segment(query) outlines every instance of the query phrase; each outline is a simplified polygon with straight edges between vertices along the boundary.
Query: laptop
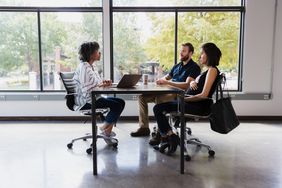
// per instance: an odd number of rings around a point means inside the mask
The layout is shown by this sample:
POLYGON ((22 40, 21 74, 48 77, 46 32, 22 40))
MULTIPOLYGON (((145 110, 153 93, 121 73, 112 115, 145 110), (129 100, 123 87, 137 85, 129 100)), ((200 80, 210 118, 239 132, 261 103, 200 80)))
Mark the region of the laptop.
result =
POLYGON ((131 88, 135 86, 141 78, 143 76, 140 74, 124 74, 120 81, 117 84, 113 83, 114 84, 110 87, 125 88, 131 88))

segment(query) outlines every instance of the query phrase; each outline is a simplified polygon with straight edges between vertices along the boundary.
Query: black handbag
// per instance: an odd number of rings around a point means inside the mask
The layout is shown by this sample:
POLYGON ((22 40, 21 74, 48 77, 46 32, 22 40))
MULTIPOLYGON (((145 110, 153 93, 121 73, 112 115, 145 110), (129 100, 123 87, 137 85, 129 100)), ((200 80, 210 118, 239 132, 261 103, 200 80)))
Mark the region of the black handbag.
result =
MULTIPOLYGON (((211 113, 209 118, 211 127, 212 130, 218 133, 225 134, 229 133, 231 131, 235 128, 240 124, 238 119, 231 102, 231 99, 228 92, 227 91, 228 96, 227 97, 223 97, 223 90, 221 84, 219 82, 218 87, 216 93, 216 101, 211 107, 211 113), (218 96, 218 91, 220 94, 220 99, 218 96)), ((225 82, 225 77, 223 77, 223 78, 225 82)))

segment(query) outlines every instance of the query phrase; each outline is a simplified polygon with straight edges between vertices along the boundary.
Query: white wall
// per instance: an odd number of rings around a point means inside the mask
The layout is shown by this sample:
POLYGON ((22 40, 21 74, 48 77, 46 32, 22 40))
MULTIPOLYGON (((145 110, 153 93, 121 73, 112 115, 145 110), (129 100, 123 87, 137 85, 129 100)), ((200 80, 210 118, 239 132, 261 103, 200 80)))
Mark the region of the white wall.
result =
POLYGON ((275 12, 275 0, 247 0, 245 38, 244 49, 243 82, 243 90, 245 93, 264 92, 272 92, 272 100, 261 100, 257 101, 253 100, 248 101, 244 100, 240 101, 233 101, 234 106, 238 115, 263 116, 282 116, 282 89, 279 83, 282 78, 282 66, 280 61, 282 58, 281 50, 282 40, 282 0, 277 0, 278 5, 277 8, 276 21, 274 24, 275 12))
MULTIPOLYGON (((272 96, 271 100, 233 100, 234 107, 238 115, 247 116, 282 116, 282 89, 279 83, 282 78, 282 65, 280 61, 282 59, 282 55, 281 51, 282 47, 282 0, 277 0, 278 4, 277 9, 276 21, 274 24, 275 12, 275 0, 247 0, 246 9, 245 32, 244 52, 243 75, 243 93, 267 93, 271 92, 272 96)), ((66 107, 64 101, 0 101, 0 116, 69 116, 78 115, 77 113, 69 111, 66 107)), ((137 104, 136 101, 130 101, 126 103, 126 108, 122 115, 133 116, 138 116, 137 104)), ((104 41, 108 41, 107 37, 104 41)), ((109 62, 108 59, 105 63, 109 62)))

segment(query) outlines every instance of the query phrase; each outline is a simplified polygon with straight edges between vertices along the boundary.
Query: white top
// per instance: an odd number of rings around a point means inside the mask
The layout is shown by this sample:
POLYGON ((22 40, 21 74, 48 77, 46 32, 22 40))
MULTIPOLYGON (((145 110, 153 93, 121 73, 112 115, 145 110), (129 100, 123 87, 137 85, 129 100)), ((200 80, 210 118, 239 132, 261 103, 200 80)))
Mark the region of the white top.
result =
POLYGON ((98 85, 102 83, 102 79, 99 74, 95 65, 93 64, 91 65, 87 62, 80 62, 80 63, 75 72, 74 76, 74 80, 76 83, 76 90, 77 96, 76 94, 75 101, 74 110, 80 110, 86 103, 90 103, 91 105, 91 91, 93 91, 98 85))

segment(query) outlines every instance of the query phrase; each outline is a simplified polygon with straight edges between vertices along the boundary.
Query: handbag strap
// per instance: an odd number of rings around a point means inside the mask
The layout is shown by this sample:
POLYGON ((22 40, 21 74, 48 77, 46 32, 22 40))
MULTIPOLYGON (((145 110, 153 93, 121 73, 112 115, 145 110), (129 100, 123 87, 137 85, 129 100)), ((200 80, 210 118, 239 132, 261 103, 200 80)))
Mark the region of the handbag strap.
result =
POLYGON ((222 98, 223 98, 223 88, 227 91, 227 96, 230 97, 228 89, 225 89, 226 83, 226 78, 224 73, 220 73, 217 85, 216 92, 216 101, 217 101, 222 98), (220 94, 220 99, 219 97, 220 94), (223 87, 222 86, 223 84, 223 87))
MULTIPOLYGON (((229 97, 230 99, 230 96, 229 91, 227 87, 227 83, 225 75, 223 75, 223 80, 222 81, 223 87, 222 92, 223 90, 226 91, 228 99, 229 97)), ((223 96, 222 95, 222 97, 223 97, 223 96)))

